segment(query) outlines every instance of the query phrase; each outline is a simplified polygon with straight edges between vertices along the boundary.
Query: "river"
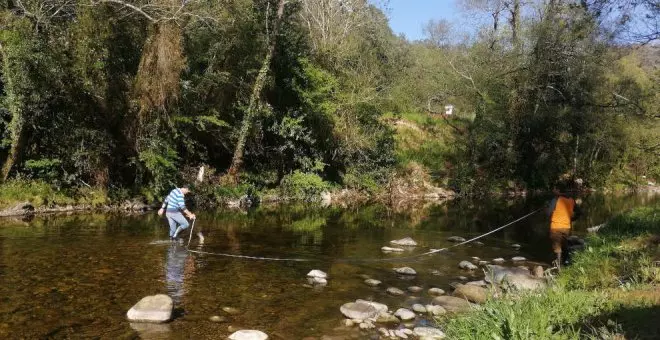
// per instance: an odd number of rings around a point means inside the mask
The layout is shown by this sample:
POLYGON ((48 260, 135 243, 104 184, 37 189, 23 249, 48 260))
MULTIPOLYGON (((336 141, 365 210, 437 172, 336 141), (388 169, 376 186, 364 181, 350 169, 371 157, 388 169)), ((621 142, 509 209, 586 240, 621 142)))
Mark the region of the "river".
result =
MULTIPOLYGON (((204 232, 207 241, 201 246, 194 237, 190 248, 205 252, 310 259, 310 262, 262 261, 190 253, 181 245, 151 243, 168 238, 166 223, 153 212, 142 214, 83 214, 38 216, 30 220, 0 219, 0 338, 215 339, 227 337, 231 329, 259 329, 269 334, 272 339, 320 339, 324 336, 361 339, 377 333, 341 326, 340 305, 361 298, 385 303, 392 309, 409 305, 413 294, 425 303, 432 299, 425 291, 433 286, 446 290, 462 276, 474 281, 484 277, 481 271, 468 272, 458 268, 458 262, 476 257, 487 260, 499 257, 525 256, 529 261, 525 265, 548 264, 553 256, 547 234, 547 216, 539 213, 481 240, 484 244, 472 243, 439 254, 406 260, 396 259, 451 245, 446 239, 451 236, 471 237, 484 233, 541 207, 548 197, 535 197, 524 199, 478 201, 458 200, 439 205, 416 206, 398 212, 378 204, 347 208, 325 208, 300 205, 256 208, 246 212, 230 211, 199 212, 195 228, 204 232), (126 311, 144 296, 159 293, 169 294, 175 301, 175 320, 162 326, 131 324, 126 320, 126 311), (381 253, 381 247, 403 237, 412 237, 420 246, 401 255, 381 253), (314 268, 329 273, 328 286, 309 287, 305 275, 314 268), (408 286, 421 286, 424 292, 394 297, 385 292, 386 287, 396 287, 405 291, 408 286), (419 274, 406 280, 394 273, 392 268, 405 265, 414 268, 419 274), (363 283, 365 275, 383 281, 381 287, 370 287, 363 283), (239 309, 235 315, 222 311, 223 306, 239 309), (227 320, 219 323, 208 321, 214 314, 227 320), (521 244, 520 250, 511 244, 521 244)), ((636 206, 659 204, 659 197, 642 194, 612 195, 592 194, 584 198, 582 218, 575 223, 575 234, 584 234, 587 227, 606 222, 611 216, 636 206)), ((420 317, 417 324, 433 323, 420 317)))

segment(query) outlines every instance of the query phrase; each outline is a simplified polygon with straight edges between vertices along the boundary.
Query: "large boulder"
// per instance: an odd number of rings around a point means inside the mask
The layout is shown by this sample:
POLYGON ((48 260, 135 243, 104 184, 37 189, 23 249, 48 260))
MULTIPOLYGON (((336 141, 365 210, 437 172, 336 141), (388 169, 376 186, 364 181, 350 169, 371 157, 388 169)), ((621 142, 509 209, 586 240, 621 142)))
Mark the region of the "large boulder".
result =
POLYGON ((376 302, 358 299, 357 301, 356 299, 356 303, 362 303, 370 305, 374 307, 379 313, 383 313, 388 311, 388 306, 384 304, 376 302))
POLYGON ((452 294, 455 297, 466 299, 472 302, 477 303, 485 303, 489 296, 488 290, 479 286, 466 284, 466 285, 459 284, 457 286, 452 294))
POLYGON ((514 290, 533 290, 542 289, 547 287, 547 281, 542 278, 538 278, 530 275, 529 271, 521 268, 509 268, 496 265, 488 265, 489 271, 485 277, 485 281, 496 284, 500 284, 504 287, 514 290))
POLYGON ((463 312, 468 311, 473 307, 466 299, 450 296, 438 296, 433 299, 433 304, 439 305, 449 312, 463 312))
POLYGON ((231 334, 228 339, 231 340, 266 340, 269 338, 268 335, 263 332, 256 330, 240 330, 231 334))
POLYGON ((389 242, 392 244, 402 246, 417 246, 417 242, 412 239, 413 238, 408 237, 398 240, 393 240, 389 242))
POLYGON ((140 322, 163 323, 168 321, 171 319, 173 307, 173 301, 168 295, 161 294, 151 296, 147 296, 141 299, 138 303, 131 307, 127 313, 128 320, 132 322, 140 322))
POLYGON ((376 308, 370 304, 363 302, 352 302, 343 304, 340 308, 341 313, 346 317, 352 319, 357 319, 362 320, 374 318, 380 314, 376 308))

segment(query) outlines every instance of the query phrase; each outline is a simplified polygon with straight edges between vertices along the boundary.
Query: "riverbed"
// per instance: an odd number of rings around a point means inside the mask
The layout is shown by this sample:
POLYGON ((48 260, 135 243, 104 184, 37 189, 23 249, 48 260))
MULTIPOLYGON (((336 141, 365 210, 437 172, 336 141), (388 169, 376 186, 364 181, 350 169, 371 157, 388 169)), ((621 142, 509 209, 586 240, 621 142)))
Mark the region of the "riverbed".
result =
MULTIPOLYGON (((40 216, 28 220, 0 218, 0 338, 215 339, 226 337, 232 330, 245 328, 262 330, 274 339, 369 338, 378 332, 344 327, 339 307, 344 303, 361 299, 386 303, 390 308, 409 307, 412 301, 429 302, 428 289, 436 287, 449 291, 451 282, 482 279, 482 270, 468 271, 458 269, 458 262, 476 257, 485 260, 501 257, 507 260, 507 265, 547 266, 553 257, 547 234, 547 216, 540 212, 504 230, 472 243, 431 256, 408 258, 412 255, 452 245, 447 239, 451 236, 470 238, 487 232, 543 206, 549 197, 483 200, 482 202, 457 200, 438 205, 420 205, 398 210, 375 204, 349 208, 296 205, 257 208, 247 211, 200 211, 194 228, 205 233, 205 242, 202 246, 194 236, 189 248, 207 253, 223 253, 265 257, 305 259, 310 261, 270 261, 234 258, 187 252, 185 245, 159 242, 167 239, 167 224, 153 212, 142 214, 83 214, 40 216), (175 320, 163 325, 130 324, 126 319, 126 311, 145 295, 167 294, 174 299, 175 320), (384 254, 380 248, 404 237, 412 237, 419 245, 400 254, 384 254), (306 274, 314 268, 329 274, 327 287, 308 285, 306 274), (413 267, 418 274, 411 277, 397 275, 392 269, 401 266, 413 267), (363 282, 366 276, 382 281, 379 287, 370 287, 363 282), (391 296, 385 290, 394 286, 406 292, 403 296, 391 296), (510 259, 515 256, 527 257, 527 262, 513 264, 510 259), (406 290, 411 286, 423 287, 423 292, 411 293, 406 290), (221 322, 209 321, 210 316, 220 316, 221 322)), ((584 198, 582 218, 575 223, 575 233, 582 236, 588 227, 606 222, 611 216, 636 206, 659 204, 658 197, 645 194, 612 195, 592 194, 584 198)), ((433 325, 433 321, 420 317, 415 321, 421 325, 433 325)))

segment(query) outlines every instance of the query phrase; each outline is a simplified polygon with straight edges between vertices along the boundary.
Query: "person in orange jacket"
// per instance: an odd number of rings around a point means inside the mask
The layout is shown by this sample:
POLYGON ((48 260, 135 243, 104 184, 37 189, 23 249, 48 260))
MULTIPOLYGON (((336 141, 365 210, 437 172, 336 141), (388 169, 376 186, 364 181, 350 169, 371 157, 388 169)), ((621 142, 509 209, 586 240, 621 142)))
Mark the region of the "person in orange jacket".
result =
POLYGON ((550 217, 550 236, 553 251, 556 257, 555 264, 558 269, 567 261, 568 254, 566 250, 568 237, 570 236, 572 229, 572 222, 579 216, 579 209, 578 205, 573 197, 574 192, 569 184, 563 183, 558 183, 553 190, 555 197, 550 203, 546 211, 550 217))

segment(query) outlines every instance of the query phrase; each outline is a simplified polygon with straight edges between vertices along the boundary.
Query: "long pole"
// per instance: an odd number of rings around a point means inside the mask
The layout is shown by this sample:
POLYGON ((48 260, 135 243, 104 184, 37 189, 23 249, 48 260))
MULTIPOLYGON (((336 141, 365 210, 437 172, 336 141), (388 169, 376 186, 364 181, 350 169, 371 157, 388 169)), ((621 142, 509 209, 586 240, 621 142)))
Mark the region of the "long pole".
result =
POLYGON ((189 246, 192 238, 194 227, 194 226, 196 219, 193 219, 191 226, 190 234, 189 236, 189 240, 187 246, 188 248, 189 246))

